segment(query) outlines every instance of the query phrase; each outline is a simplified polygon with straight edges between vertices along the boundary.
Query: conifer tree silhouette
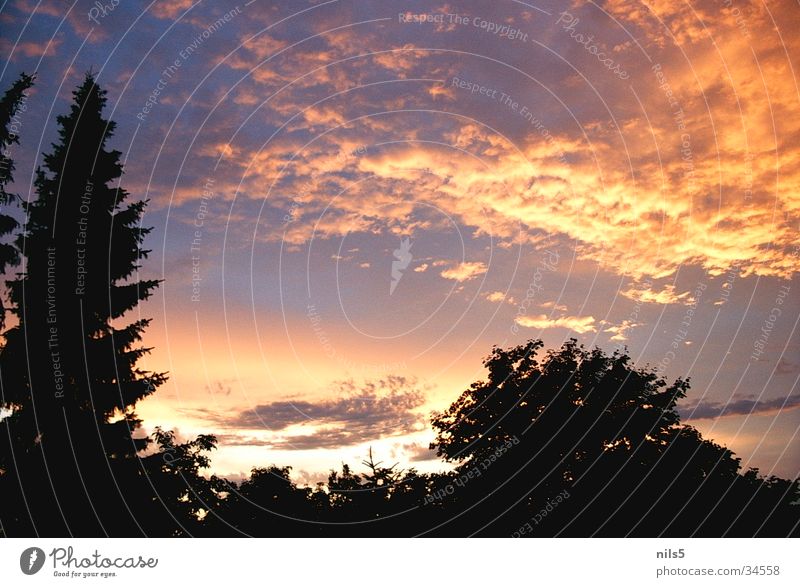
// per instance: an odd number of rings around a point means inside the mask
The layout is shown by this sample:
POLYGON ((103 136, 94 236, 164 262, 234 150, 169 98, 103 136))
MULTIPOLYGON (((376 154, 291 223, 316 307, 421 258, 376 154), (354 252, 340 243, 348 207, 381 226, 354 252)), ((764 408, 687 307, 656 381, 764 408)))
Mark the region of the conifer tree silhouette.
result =
POLYGON ((165 380, 165 374, 141 371, 135 364, 149 350, 137 345, 149 320, 139 320, 117 327, 124 315, 152 293, 158 281, 135 279, 139 261, 148 255, 140 246, 149 229, 138 226, 146 202, 128 203, 129 194, 117 184, 122 176, 121 153, 105 147, 116 125, 102 117, 106 96, 90 74, 77 89, 69 113, 58 117, 59 139, 36 174, 36 200, 25 204, 26 224, 16 244, 26 259, 24 274, 8 283, 18 324, 5 333, 6 343, 0 354, 4 403, 14 414, 2 421, 12 440, 14 467, 4 475, 4 485, 20 485, 26 507, 15 511, 3 504, 3 526, 18 526, 16 535, 34 532, 48 535, 132 533, 138 526, 117 476, 139 467, 137 452, 146 446, 148 439, 133 436, 141 424, 133 409, 138 401, 154 392, 165 380))
MULTIPOLYGON (((0 100, 0 239, 12 234, 20 225, 14 217, 6 213, 6 209, 17 204, 19 199, 17 195, 7 191, 7 187, 14 182, 14 176, 15 164, 10 155, 10 146, 19 143, 19 132, 20 124, 15 124, 19 110, 26 109, 24 102, 27 90, 33 85, 34 77, 23 72, 0 100)), ((10 266, 18 265, 19 260, 19 252, 14 243, 0 242, 0 274, 5 273, 10 266)), ((4 299, 0 295, 0 331, 5 323, 5 306, 4 299)))

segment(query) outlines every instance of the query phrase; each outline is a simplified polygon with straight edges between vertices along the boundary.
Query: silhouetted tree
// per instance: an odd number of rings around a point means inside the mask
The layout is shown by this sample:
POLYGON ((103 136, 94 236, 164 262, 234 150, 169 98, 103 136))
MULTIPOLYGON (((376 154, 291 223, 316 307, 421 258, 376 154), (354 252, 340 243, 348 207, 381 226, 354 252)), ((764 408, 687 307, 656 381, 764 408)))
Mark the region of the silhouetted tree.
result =
POLYGON ((206 480, 201 471, 210 467, 209 452, 216 448, 217 439, 212 435, 201 435, 188 442, 177 442, 175 432, 157 428, 151 436, 155 450, 141 459, 145 479, 151 486, 153 492, 143 491, 136 497, 147 496, 148 500, 137 499, 135 513, 147 534, 155 536, 191 536, 202 535, 206 528, 202 522, 210 515, 215 516, 220 504, 220 494, 227 488, 223 481, 213 476, 206 480))
POLYGON ((341 473, 330 471, 327 486, 330 496, 330 501, 334 514, 334 519, 341 521, 349 520, 356 521, 361 516, 367 521, 384 516, 389 513, 392 494, 403 480, 403 471, 395 471, 397 464, 390 467, 383 467, 381 462, 375 462, 370 447, 368 459, 361 462, 368 470, 362 475, 352 473, 349 465, 343 464, 341 473))
POLYGON ((279 467, 274 466, 253 468, 249 477, 237 486, 228 482, 228 488, 213 516, 208 519, 209 526, 224 530, 223 524, 228 524, 232 532, 246 536, 313 536, 319 533, 315 531, 314 523, 317 519, 317 512, 315 504, 311 497, 311 488, 299 487, 290 479, 291 467, 279 467))
POLYGON ((135 363, 149 350, 138 345, 148 319, 117 327, 124 314, 150 295, 158 281, 136 279, 138 264, 148 253, 140 247, 149 229, 138 226, 146 202, 125 203, 130 195, 117 184, 123 172, 119 152, 105 147, 116 126, 101 115, 107 98, 90 74, 76 90, 69 114, 58 117, 60 139, 44 157, 44 168, 37 171, 35 200, 23 206, 28 217, 17 245, 26 258, 25 273, 8 284, 18 324, 5 333, 6 344, 0 355, 5 406, 14 412, 2 422, 11 436, 16 480, 5 483, 21 485, 31 512, 3 507, 3 525, 18 525, 18 533, 71 534, 137 533, 141 528, 131 514, 127 496, 115 477, 140 469, 137 452, 146 447, 149 439, 133 435, 141 423, 134 411, 135 403, 154 392, 165 379, 164 374, 143 372, 135 363))
POLYGON ((432 419, 438 437, 431 446, 446 460, 456 464, 458 474, 473 472, 473 479, 446 504, 452 516, 449 532, 509 535, 535 519, 536 528, 528 533, 543 535, 714 535, 786 535, 796 529, 800 508, 792 504, 800 497, 798 482, 760 478, 752 472, 739 475, 740 462, 730 451, 704 439, 694 428, 682 425, 675 407, 690 385, 680 378, 670 385, 653 370, 631 366, 629 355, 619 352, 609 356, 599 349, 587 350, 572 339, 539 361, 540 340, 508 349, 495 348, 485 362, 489 379, 475 383, 446 410, 432 419))
MULTIPOLYGON (((14 217, 6 213, 6 209, 18 203, 18 196, 7 191, 7 187, 14 182, 15 165, 10 152, 10 146, 19 143, 19 123, 17 119, 18 112, 27 110, 25 103, 28 89, 33 85, 34 77, 23 72, 11 87, 0 100, 0 240, 8 236, 18 228, 19 224, 14 217)), ((19 251, 13 243, 0 242, 0 274, 4 274, 9 267, 19 264, 19 251)), ((5 326, 5 300, 0 295, 0 330, 5 326)))
POLYGON ((317 492, 327 491, 328 499, 327 515, 322 518, 334 525, 325 529, 328 535, 345 536, 403 536, 416 534, 430 520, 422 521, 420 509, 431 486, 430 476, 419 474, 415 469, 397 470, 397 464, 387 467, 381 462, 375 462, 371 447, 367 458, 361 462, 367 470, 362 474, 354 474, 348 464, 343 464, 341 472, 331 471, 324 489, 320 487, 317 492))
POLYGON ((355 473, 346 463, 313 490, 293 483, 289 467, 256 468, 238 485, 213 478, 210 503, 216 499, 216 508, 203 517, 198 531, 206 535, 293 536, 459 536, 476 535, 593 536, 691 536, 784 536, 798 533, 800 486, 797 481, 760 477, 755 469, 740 473, 740 461, 727 449, 704 439, 696 429, 682 424, 675 406, 689 388, 688 380, 678 379, 670 385, 652 369, 634 367, 628 355, 619 351, 608 357, 601 349, 588 350, 572 340, 540 357, 541 340, 508 349, 495 348, 485 362, 489 377, 472 385, 448 409, 432 418, 437 440, 430 446, 456 469, 450 472, 420 475, 416 470, 403 471, 375 460, 371 451, 363 462, 365 473, 355 473))
MULTIPOLYGON (((0 248, 0 270, 25 258, 24 273, 7 283, 16 324, 5 332, 0 353, 0 535, 317 536, 514 535, 565 536, 795 536, 800 526, 800 482, 743 471, 732 451, 704 439, 696 429, 682 424, 675 406, 689 388, 688 378, 669 383, 653 369, 635 367, 627 353, 585 349, 573 339, 541 356, 541 340, 506 349, 495 348, 485 361, 488 379, 474 383, 449 408, 431 419, 437 439, 430 445, 454 470, 427 475, 374 461, 371 448, 360 475, 345 464, 313 489, 292 482, 290 467, 256 467, 240 484, 208 474, 216 438, 207 434, 182 443, 174 432, 156 428, 150 439, 144 435, 134 407, 166 381, 165 374, 144 371, 136 364, 150 350, 140 345, 148 319, 124 324, 126 314, 152 293, 158 281, 137 279, 137 268, 148 252, 141 247, 149 229, 140 227, 145 201, 128 202, 129 194, 118 185, 122 174, 119 152, 105 147, 115 128, 102 114, 106 98, 90 74, 76 91, 69 114, 58 117, 59 139, 36 174, 36 200, 23 205, 27 220, 14 246, 0 248)), ((9 126, 33 79, 23 74, 0 102, 0 205, 12 203, 13 164, 7 149, 18 140, 9 126)), ((0 238, 18 227, 13 217, 0 214, 0 238)))

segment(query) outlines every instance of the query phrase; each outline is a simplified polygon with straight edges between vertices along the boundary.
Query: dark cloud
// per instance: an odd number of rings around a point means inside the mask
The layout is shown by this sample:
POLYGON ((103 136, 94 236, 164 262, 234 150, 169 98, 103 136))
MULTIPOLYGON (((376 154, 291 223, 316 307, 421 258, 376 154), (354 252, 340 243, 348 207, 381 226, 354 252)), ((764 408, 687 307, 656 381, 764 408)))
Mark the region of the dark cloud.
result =
POLYGON ((238 412, 223 414, 206 410, 194 410, 192 414, 214 422, 217 426, 238 431, 217 435, 221 444, 232 445, 262 446, 286 450, 306 450, 354 445, 385 437, 398 436, 418 431, 426 418, 416 410, 425 402, 425 394, 416 387, 415 380, 399 376, 389 376, 377 381, 368 381, 357 386, 352 380, 337 383, 334 390, 336 399, 314 402, 302 400, 293 401, 285 400, 261 404, 238 412), (252 433, 247 434, 239 431, 264 431, 279 433, 292 426, 307 426, 315 429, 307 434, 276 435, 264 438, 252 433))
POLYGON ((715 418, 723 416, 757 414, 774 411, 781 411, 793 409, 800 406, 800 395, 791 395, 784 398, 778 398, 769 400, 739 399, 725 403, 719 402, 701 401, 691 405, 678 407, 678 411, 682 418, 695 420, 700 419, 715 418))
POLYGON ((406 460, 410 462, 416 462, 434 460, 438 458, 436 455, 436 451, 429 448, 427 444, 410 443, 406 444, 402 444, 401 447, 406 460))
POLYGON ((800 370, 800 366, 796 363, 789 361, 784 358, 781 358, 776 367, 776 374, 789 374, 798 372, 800 370))

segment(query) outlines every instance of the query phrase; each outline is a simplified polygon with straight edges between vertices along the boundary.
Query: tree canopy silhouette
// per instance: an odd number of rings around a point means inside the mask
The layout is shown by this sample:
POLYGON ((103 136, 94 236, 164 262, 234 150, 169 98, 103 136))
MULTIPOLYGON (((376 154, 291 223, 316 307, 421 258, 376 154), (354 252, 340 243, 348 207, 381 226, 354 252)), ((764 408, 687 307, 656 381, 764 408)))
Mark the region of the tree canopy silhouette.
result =
POLYGON ((488 492, 485 499, 475 498, 469 518, 478 531, 501 534, 512 533, 560 494, 571 495, 538 524, 537 535, 644 535, 785 535, 797 531, 799 483, 759 478, 755 470, 740 474, 740 460, 730 451, 702 438, 698 431, 681 423, 675 406, 689 388, 689 380, 678 379, 669 385, 654 369, 634 367, 624 351, 608 355, 598 348, 587 350, 572 339, 539 357, 542 341, 533 341, 508 349, 495 348, 485 362, 489 379, 475 383, 446 410, 432 419, 437 436, 431 448, 462 471, 478 468, 483 474, 469 489, 488 492))
MULTIPOLYGON (((21 124, 17 118, 19 110, 26 110, 25 102, 27 90, 33 85, 34 77, 23 72, 0 100, 0 239, 12 234, 18 228, 19 224, 13 216, 6 213, 5 209, 17 204, 19 200, 17 195, 7 191, 7 187, 14 182, 14 176, 15 164, 10 152, 10 147, 19 143, 19 132, 21 124)), ((10 266, 16 266, 19 262, 19 252, 14 243, 0 242, 0 274, 4 274, 10 266)), ((5 301, 0 295, 0 330, 5 325, 5 301)))
POLYGON ((430 447, 456 468, 450 472, 423 474, 377 463, 371 453, 363 463, 366 473, 357 473, 345 464, 313 489, 293 484, 288 467, 257 468, 239 485, 227 481, 226 491, 217 491, 218 516, 206 516, 200 530, 210 534, 348 536, 796 536, 800 517, 798 482, 759 475, 757 470, 741 471, 740 460, 727 449, 704 439, 695 428, 682 424, 675 405, 689 390, 689 380, 678 379, 669 385, 654 369, 635 367, 625 351, 608 355, 598 348, 588 350, 572 339, 559 348, 540 355, 544 343, 535 340, 509 349, 494 348, 485 362, 488 377, 471 385, 448 409, 432 417, 436 438, 430 447))
MULTIPOLYGON (((59 137, 35 177, 36 199, 22 204, 27 219, 20 231, 13 217, 0 214, 0 237, 19 232, 14 244, 0 247, 2 269, 24 258, 24 272, 7 282, 14 324, 4 332, 0 358, 0 532, 5 536, 474 536, 797 536, 800 525, 800 483, 741 469, 740 458, 681 422, 676 406, 689 390, 688 378, 669 383, 653 368, 634 366, 628 353, 586 349, 573 339, 546 353, 539 339, 506 349, 495 347, 485 361, 487 379, 473 383, 449 408, 432 416, 435 439, 431 446, 451 470, 427 474, 374 460, 371 448, 359 474, 345 464, 314 486, 297 486, 289 466, 257 466, 240 482, 208 474, 216 438, 208 433, 189 441, 159 427, 147 438, 135 411, 137 403, 157 391, 167 374, 142 370, 137 363, 149 351, 141 341, 148 319, 125 323, 126 315, 153 292, 159 281, 138 279, 137 269, 147 253, 142 244, 150 229, 139 226, 146 202, 133 200, 119 184, 122 174, 121 153, 106 146, 116 126, 104 118, 105 94, 89 74, 74 93, 69 113, 58 117, 59 137)), ((33 78, 22 75, 0 102, 1 204, 10 204, 14 165, 7 148, 18 140, 10 124, 33 78)))
POLYGON ((59 140, 44 157, 44 166, 36 172, 36 199, 23 205, 27 220, 16 244, 26 259, 25 272, 8 283, 17 324, 4 333, 6 343, 0 355, 3 383, 3 404, 14 413, 1 422, 12 442, 3 452, 13 452, 14 466, 3 475, 4 489, 22 487, 17 509, 5 507, 4 527, 19 526, 19 531, 61 535, 72 533, 101 535, 107 531, 131 532, 138 525, 129 512, 130 495, 125 495, 116 478, 123 466, 138 468, 138 453, 149 441, 133 434, 141 424, 134 411, 135 403, 153 392, 165 379, 164 374, 143 372, 135 364, 148 350, 137 345, 148 320, 139 320, 117 328, 113 323, 151 294, 158 281, 135 279, 139 261, 148 255, 140 246, 149 229, 138 226, 146 202, 127 203, 129 194, 117 184, 122 174, 121 153, 105 147, 116 126, 102 116, 105 94, 88 74, 76 92, 69 113, 58 117, 59 140))

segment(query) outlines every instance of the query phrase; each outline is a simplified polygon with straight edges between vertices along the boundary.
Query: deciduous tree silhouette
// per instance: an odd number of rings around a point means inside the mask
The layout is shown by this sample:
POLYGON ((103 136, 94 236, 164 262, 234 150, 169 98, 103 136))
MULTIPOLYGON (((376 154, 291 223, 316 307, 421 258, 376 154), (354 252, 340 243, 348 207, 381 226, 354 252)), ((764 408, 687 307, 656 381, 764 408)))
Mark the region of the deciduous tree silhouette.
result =
POLYGON ((565 491, 570 496, 537 522, 532 534, 588 536, 786 535, 797 531, 799 482, 760 478, 753 470, 740 475, 740 461, 728 450, 702 438, 696 429, 682 424, 674 406, 689 388, 688 380, 679 379, 670 385, 652 369, 634 367, 626 353, 617 352, 609 356, 599 349, 587 350, 573 339, 540 359, 541 340, 508 349, 495 348, 485 362, 489 379, 475 383, 446 410, 432 419, 438 436, 431 446, 446 460, 457 464, 459 472, 476 470, 475 481, 465 486, 460 506, 467 516, 453 506, 451 526, 457 534, 477 532, 507 536, 532 519, 555 497, 565 491))
POLYGON ((651 368, 636 368, 626 353, 605 354, 601 349, 587 350, 574 339, 540 357, 543 342, 533 341, 508 349, 495 348, 485 362, 488 378, 475 383, 446 410, 432 417, 437 440, 430 446, 456 469, 452 472, 423 475, 376 462, 370 449, 363 474, 356 473, 345 463, 314 490, 293 484, 288 467, 257 468, 238 486, 229 482, 229 491, 216 491, 219 509, 201 520, 202 531, 210 535, 317 536, 526 536, 786 536, 798 533, 800 485, 795 481, 759 476, 757 470, 740 471, 740 461, 727 449, 704 439, 696 429, 682 424, 675 406, 689 388, 688 380, 679 379, 669 384, 651 368))
POLYGON ((219 533, 249 536, 314 536, 320 534, 314 524, 318 519, 318 506, 312 498, 312 489, 299 487, 290 479, 291 467, 253 467, 249 478, 238 485, 229 482, 225 483, 224 494, 220 496, 218 509, 208 517, 205 526, 211 529, 210 534, 215 535, 219 533))
MULTIPOLYGON (((216 448, 216 438, 212 435, 201 435, 189 442, 177 442, 175 431, 166 431, 157 427, 151 437, 156 449, 141 459, 145 479, 152 489, 143 488, 135 501, 137 505, 135 512, 148 535, 163 536, 194 536, 206 534, 213 525, 207 516, 215 517, 220 506, 220 494, 227 488, 223 481, 213 476, 206 480, 201 471, 210 467, 209 452, 216 448), (144 501, 141 496, 149 496, 144 501)), ((144 483, 139 482, 138 486, 143 487, 144 483)))

